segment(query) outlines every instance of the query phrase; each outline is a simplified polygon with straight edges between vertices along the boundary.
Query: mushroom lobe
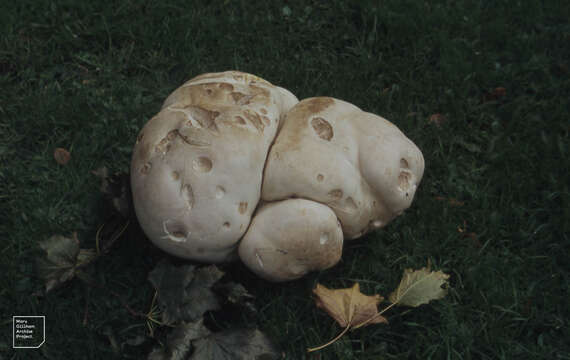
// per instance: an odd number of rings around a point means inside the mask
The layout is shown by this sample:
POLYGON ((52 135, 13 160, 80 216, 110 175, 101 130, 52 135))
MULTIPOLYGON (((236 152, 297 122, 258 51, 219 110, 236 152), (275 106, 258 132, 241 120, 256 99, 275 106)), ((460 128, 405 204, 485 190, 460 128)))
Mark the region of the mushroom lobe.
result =
POLYGON ((272 281, 285 281, 297 279, 311 271, 327 269, 335 265, 340 259, 342 253, 343 237, 340 225, 333 211, 327 206, 313 201, 302 199, 290 199, 261 205, 248 230, 241 241, 238 249, 241 260, 255 273, 262 278, 272 281))

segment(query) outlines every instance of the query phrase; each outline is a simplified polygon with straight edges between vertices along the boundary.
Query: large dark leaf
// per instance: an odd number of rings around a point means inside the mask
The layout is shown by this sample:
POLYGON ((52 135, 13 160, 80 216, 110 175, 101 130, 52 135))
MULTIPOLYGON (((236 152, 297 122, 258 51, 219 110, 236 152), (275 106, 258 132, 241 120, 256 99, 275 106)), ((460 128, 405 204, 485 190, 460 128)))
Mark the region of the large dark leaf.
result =
POLYGON ((209 266, 197 269, 195 266, 189 265, 176 267, 166 262, 160 262, 149 275, 149 279, 154 286, 158 293, 158 303, 163 311, 162 319, 165 324, 172 324, 180 321, 193 322, 198 321, 206 311, 219 309, 220 305, 216 295, 211 290, 212 285, 218 281, 224 274, 214 265, 209 266))
POLYGON ((38 276, 45 281, 46 293, 74 277, 79 267, 84 266, 96 258, 96 253, 91 250, 80 249, 78 240, 75 234, 72 239, 59 235, 55 235, 46 240, 38 242, 42 252, 36 260, 36 264, 38 276))
POLYGON ((215 333, 203 338, 197 340, 193 342, 195 349, 189 360, 265 360, 278 359, 282 357, 269 340, 263 333, 256 329, 233 329, 215 333))
POLYGON ((205 337, 210 335, 210 331, 204 327, 202 319, 192 323, 183 323, 176 327, 167 337, 167 343, 165 348, 156 349, 149 354, 148 360, 185 360, 189 354, 192 348, 192 341, 205 337))
POLYGON ((255 306, 254 301, 255 297, 247 291, 245 287, 241 284, 233 282, 222 284, 216 284, 215 289, 218 293, 222 295, 228 303, 237 308, 241 314, 245 316, 248 320, 254 320, 257 315, 257 310, 255 306))
POLYGON ((113 210, 119 214, 124 218, 128 219, 132 210, 132 205, 130 185, 130 177, 128 173, 118 173, 110 175, 108 170, 105 166, 91 172, 101 179, 100 191, 104 196, 107 202, 113 210))

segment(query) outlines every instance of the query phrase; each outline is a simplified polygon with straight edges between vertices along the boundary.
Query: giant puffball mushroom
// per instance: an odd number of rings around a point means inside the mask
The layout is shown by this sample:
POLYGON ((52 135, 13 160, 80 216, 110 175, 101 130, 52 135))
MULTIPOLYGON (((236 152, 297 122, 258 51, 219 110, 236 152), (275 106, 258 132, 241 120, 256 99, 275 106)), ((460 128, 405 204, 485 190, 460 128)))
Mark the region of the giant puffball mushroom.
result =
POLYGON ((242 261, 255 273, 262 278, 272 281, 286 281, 300 278, 310 271, 323 270, 332 267, 340 260, 342 252, 343 238, 341 227, 333 211, 327 206, 313 201, 302 199, 290 199, 261 205, 239 246, 239 255, 242 261))
POLYGON ((192 79, 173 92, 165 101, 160 112, 145 124, 138 136, 131 161, 131 183, 135 210, 138 220, 149 239, 161 249, 179 257, 206 262, 222 262, 234 256, 238 242, 248 228, 251 218, 260 198, 263 170, 270 145, 274 139, 283 115, 299 100, 288 91, 253 75, 234 71, 201 75, 192 79))
POLYGON ((288 91, 253 75, 234 71, 201 75, 190 80, 167 97, 160 112, 143 127, 136 141, 131 164, 131 184, 136 215, 146 235, 158 247, 178 257, 211 263, 240 258, 255 274, 272 281, 284 281, 298 278, 310 271, 328 269, 340 260, 344 239, 354 239, 373 229, 382 227, 409 207, 423 175, 424 161, 421 151, 396 126, 379 116, 365 112, 350 103, 327 97, 308 98, 300 102, 288 91))
POLYGON ((316 97, 303 100, 293 107, 287 114, 267 159, 262 190, 262 199, 269 202, 295 197, 309 199, 329 206, 340 220, 345 239, 354 239, 373 229, 382 227, 410 206, 424 171, 424 161, 421 151, 396 126, 379 116, 365 112, 350 103, 328 97, 316 97))

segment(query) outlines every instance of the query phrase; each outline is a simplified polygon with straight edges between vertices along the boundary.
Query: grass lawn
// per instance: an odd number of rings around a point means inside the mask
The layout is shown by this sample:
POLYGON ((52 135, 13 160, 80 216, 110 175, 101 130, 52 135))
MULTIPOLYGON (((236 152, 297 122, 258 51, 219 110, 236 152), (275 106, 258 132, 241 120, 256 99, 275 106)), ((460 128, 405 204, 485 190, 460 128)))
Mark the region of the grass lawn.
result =
POLYGON ((154 291, 146 277, 163 255, 132 230, 88 270, 99 287, 90 287, 76 278, 44 296, 35 295, 43 287, 33 268, 39 242, 55 234, 69 236, 76 231, 83 247, 92 247, 98 227, 109 220, 99 189, 100 180, 90 172, 104 166, 112 172, 128 171, 132 148, 139 129, 155 114, 168 94, 191 77, 203 73, 233 69, 250 72, 292 91, 299 98, 322 95, 340 98, 389 119, 420 147, 426 160, 426 173, 410 210, 383 229, 345 245, 342 261, 335 268, 290 283, 270 284, 254 277, 240 263, 220 266, 254 295, 259 314, 257 325, 292 359, 570 359, 570 208, 569 203, 570 1, 442 1, 397 0, 375 1, 138 1, 24 0, 0 4, 0 359, 143 359, 164 337, 165 329, 158 329, 151 340, 144 318, 133 316, 125 306, 145 314, 150 308, 154 291), (404 268, 422 268, 429 259, 435 268, 451 274, 451 288, 447 298, 416 309, 395 308, 387 314, 390 325, 376 325, 353 331, 329 348, 307 355, 306 348, 326 342, 342 330, 313 303, 311 291, 318 282, 330 287, 348 287, 358 280, 364 293, 386 295, 396 287, 404 268), (39 349, 12 349, 12 315, 46 315, 46 343, 39 349), (63 167, 54 160, 53 151, 59 147, 70 150, 71 161, 63 167))

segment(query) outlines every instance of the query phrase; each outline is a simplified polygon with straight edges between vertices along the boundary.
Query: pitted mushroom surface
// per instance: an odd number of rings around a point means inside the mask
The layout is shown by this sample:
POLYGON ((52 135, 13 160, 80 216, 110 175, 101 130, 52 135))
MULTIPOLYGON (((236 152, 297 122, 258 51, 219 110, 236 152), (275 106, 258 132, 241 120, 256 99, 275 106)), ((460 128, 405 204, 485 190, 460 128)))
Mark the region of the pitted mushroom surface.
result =
POLYGON ((131 184, 136 215, 146 235, 156 246, 178 257, 209 263, 228 261, 239 257, 253 272, 270 281, 283 281, 295 279, 310 271, 326 269, 337 263, 341 256, 343 239, 355 239, 372 230, 384 226, 410 206, 424 172, 424 160, 420 150, 396 126, 379 116, 365 112, 350 103, 328 97, 309 98, 299 102, 292 93, 254 75, 235 71, 199 75, 187 82, 167 97, 159 113, 146 123, 136 139, 131 165, 131 184))
POLYGON ((165 101, 161 111, 146 124, 140 132, 134 149, 131 166, 131 180, 135 211, 142 228, 151 241, 163 250, 181 257, 207 262, 218 262, 226 260, 234 254, 239 240, 247 229, 260 197, 263 170, 269 147, 275 137, 281 118, 298 100, 289 92, 253 75, 235 72, 200 75, 189 81, 173 92, 165 101))
POLYGON ((263 182, 262 197, 263 201, 273 201, 295 197, 310 199, 328 206, 333 210, 341 222, 345 238, 354 239, 373 229, 382 227, 410 206, 424 170, 424 161, 421 151, 393 124, 376 115, 364 112, 352 104, 332 98, 318 97, 302 100, 289 111, 268 156, 263 182))

